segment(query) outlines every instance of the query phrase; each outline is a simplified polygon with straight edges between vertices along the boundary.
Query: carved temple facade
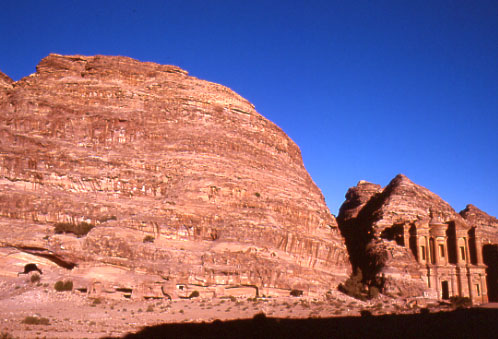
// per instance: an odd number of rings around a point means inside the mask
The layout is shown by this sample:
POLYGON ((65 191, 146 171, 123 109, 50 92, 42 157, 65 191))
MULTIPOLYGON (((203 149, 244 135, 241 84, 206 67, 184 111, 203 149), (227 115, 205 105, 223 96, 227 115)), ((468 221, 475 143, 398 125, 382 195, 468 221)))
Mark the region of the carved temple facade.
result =
POLYGON ((426 280, 428 287, 436 293, 439 299, 448 299, 453 296, 469 297, 475 303, 488 303, 488 297, 486 279, 486 266, 483 261, 479 230, 475 227, 469 228, 453 221, 445 223, 437 221, 429 222, 417 222, 413 224, 404 224, 403 229, 403 245, 411 249, 420 266, 421 276, 426 280))

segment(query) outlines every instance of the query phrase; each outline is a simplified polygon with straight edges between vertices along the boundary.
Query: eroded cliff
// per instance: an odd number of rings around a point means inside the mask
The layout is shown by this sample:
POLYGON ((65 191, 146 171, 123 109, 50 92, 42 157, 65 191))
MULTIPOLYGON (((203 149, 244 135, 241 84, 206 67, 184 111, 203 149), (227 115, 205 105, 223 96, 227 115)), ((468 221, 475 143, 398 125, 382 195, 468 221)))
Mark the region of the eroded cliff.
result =
POLYGON ((349 261, 345 246, 321 193, 304 168, 299 148, 282 130, 255 111, 253 105, 226 87, 194 78, 178 67, 138 61, 124 57, 96 56, 64 56, 52 54, 41 61, 35 73, 16 82, 2 75, 0 80, 0 222, 2 233, 1 246, 39 255, 50 255, 78 265, 72 272, 93 280, 106 279, 106 274, 92 273, 97 266, 112 267, 134 272, 141 276, 121 285, 136 286, 141 280, 162 281, 203 286, 232 286, 252 285, 260 289, 297 289, 316 294, 334 287, 349 274, 349 261), (56 228, 93 227, 87 235, 57 234, 56 228))

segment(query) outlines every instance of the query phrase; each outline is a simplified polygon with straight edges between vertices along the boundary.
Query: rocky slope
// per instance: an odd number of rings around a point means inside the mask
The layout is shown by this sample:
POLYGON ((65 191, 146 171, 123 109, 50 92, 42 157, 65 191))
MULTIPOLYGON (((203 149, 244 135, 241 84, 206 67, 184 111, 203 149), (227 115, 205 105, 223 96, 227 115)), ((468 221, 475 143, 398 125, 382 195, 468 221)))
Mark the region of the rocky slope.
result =
MULTIPOLYGON (((0 213, 1 244, 4 249, 25 253, 24 261, 49 260, 67 268, 66 273, 83 284, 112 284, 122 292, 166 284, 167 294, 187 293, 189 285, 207 293, 224 293, 212 286, 234 287, 250 285, 267 293, 286 293, 293 288, 316 294, 334 287, 349 274, 349 259, 335 220, 326 207, 323 196, 304 168, 299 148, 281 129, 256 112, 253 105, 226 87, 194 78, 178 67, 137 61, 126 57, 94 56, 64 56, 51 54, 40 62, 35 73, 16 82, 1 73, 0 82, 0 213)), ((24 262, 14 263, 11 274, 20 269, 24 262)))

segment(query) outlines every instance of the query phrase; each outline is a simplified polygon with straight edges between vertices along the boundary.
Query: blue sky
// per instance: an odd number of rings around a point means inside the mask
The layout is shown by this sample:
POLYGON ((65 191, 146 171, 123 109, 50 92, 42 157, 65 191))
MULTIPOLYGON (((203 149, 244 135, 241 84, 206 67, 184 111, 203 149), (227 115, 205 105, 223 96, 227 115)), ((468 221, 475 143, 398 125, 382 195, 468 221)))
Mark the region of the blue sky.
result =
POLYGON ((93 55, 97 54, 124 55, 144 61, 178 65, 194 76, 228 86, 252 102, 260 113, 281 127, 301 148, 305 166, 324 194, 331 212, 336 214, 348 188, 362 179, 385 185, 400 172, 439 195, 458 211, 470 203, 498 217, 498 0, 452 1, 208 1, 33 1, 3 1, 0 5, 0 69, 15 80, 34 72, 36 64, 49 53, 93 55))

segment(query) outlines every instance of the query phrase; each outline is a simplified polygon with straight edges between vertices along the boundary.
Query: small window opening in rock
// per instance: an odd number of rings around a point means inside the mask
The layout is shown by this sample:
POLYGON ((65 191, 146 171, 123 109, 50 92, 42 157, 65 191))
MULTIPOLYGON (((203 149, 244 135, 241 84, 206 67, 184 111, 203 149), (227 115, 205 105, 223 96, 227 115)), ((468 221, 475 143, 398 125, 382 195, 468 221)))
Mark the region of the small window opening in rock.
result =
POLYGON ((426 260, 425 248, 426 247, 422 245, 420 248, 421 250, 421 258, 422 260, 426 260))
POLYGON ((290 295, 295 297, 299 297, 303 295, 303 291, 301 290, 294 289, 290 291, 290 295))
POLYGON ((482 295, 480 293, 480 285, 478 284, 475 285, 476 289, 477 295, 478 296, 482 295))
POLYGON ((462 245, 460 248, 460 251, 462 260, 465 260, 465 249, 462 245))
POLYGON ((125 293, 130 294, 132 293, 132 289, 130 288, 117 288, 116 291, 125 293))
POLYGON ((441 244, 439 245, 440 257, 443 258, 445 257, 444 245, 441 244))
POLYGON ((395 240, 398 245, 403 246, 405 245, 404 236, 404 225, 402 224, 396 224, 391 227, 386 228, 381 234, 381 238, 382 238, 390 240, 395 240))
POLYGON ((131 294, 124 294, 124 296, 123 294, 124 298, 129 299, 131 298, 131 294))
POLYGON ((79 288, 77 289, 76 290, 82 293, 87 293, 87 288, 79 288))

